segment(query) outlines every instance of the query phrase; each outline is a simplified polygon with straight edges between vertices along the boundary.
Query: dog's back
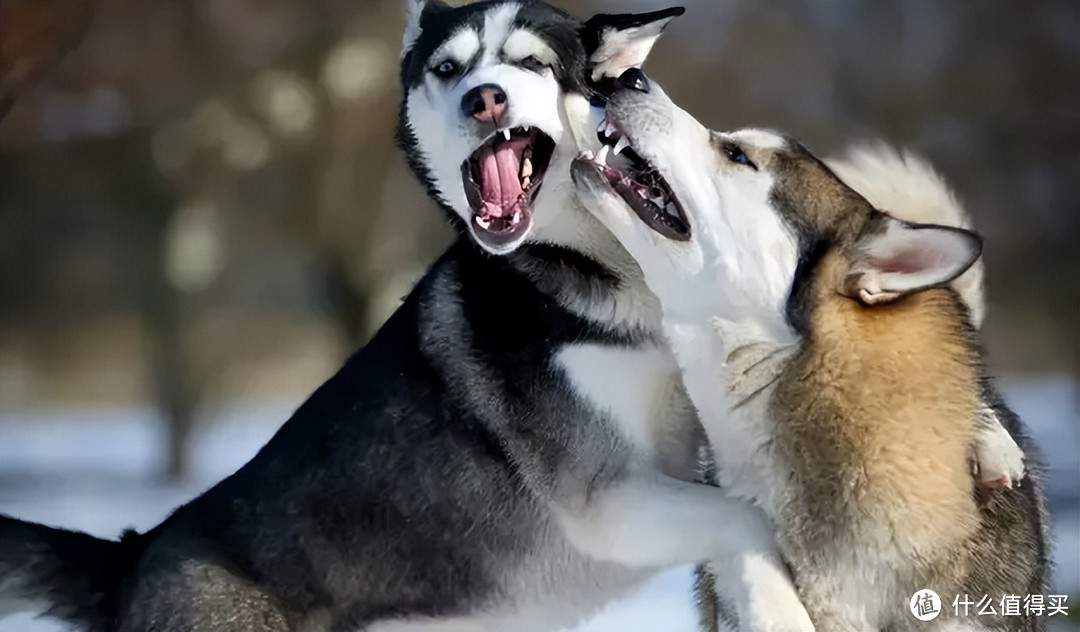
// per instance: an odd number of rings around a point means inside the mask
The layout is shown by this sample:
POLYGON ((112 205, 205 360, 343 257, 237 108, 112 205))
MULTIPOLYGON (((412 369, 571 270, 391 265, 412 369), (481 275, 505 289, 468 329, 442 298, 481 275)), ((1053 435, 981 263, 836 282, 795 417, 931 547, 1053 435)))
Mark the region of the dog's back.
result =
MULTIPOLYGON (((965 339, 958 303, 941 288, 870 310, 827 290, 819 293, 804 345, 780 378, 770 406, 782 455, 796 473, 806 505, 785 521, 798 530, 798 546, 812 552, 828 546, 815 532, 825 530, 826 541, 835 541, 837 530, 847 531, 843 537, 861 539, 872 550, 894 549, 903 557, 932 554, 966 539, 978 527, 968 459, 978 402, 977 377, 965 339)), ((831 266, 827 256, 817 275, 827 275, 831 266)))
MULTIPOLYGON (((965 307, 952 289, 930 289, 881 306, 866 307, 833 291, 836 259, 827 253, 810 280, 808 330, 802 346, 777 383, 770 408, 775 425, 776 454, 792 469, 794 490, 781 510, 782 536, 797 572, 801 592, 819 627, 841 611, 853 622, 865 611, 865 623, 877 629, 926 628, 897 597, 929 588, 948 598, 938 621, 950 619, 952 596, 966 593, 999 601, 1005 594, 1028 594, 1028 566, 1014 563, 1017 554, 1036 565, 1042 531, 1035 525, 997 517, 1024 515, 1031 496, 1024 489, 977 492, 973 489, 971 453, 982 386, 981 370, 965 307)), ((980 623, 1015 628, 1018 621, 980 617, 980 623)))

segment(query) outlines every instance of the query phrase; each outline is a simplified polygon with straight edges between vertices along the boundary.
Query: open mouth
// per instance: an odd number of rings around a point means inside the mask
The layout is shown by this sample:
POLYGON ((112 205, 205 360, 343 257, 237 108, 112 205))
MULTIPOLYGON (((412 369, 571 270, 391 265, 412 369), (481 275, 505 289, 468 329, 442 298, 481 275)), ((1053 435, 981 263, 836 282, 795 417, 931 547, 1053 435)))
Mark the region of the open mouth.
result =
POLYGON ((540 188, 556 144, 547 134, 534 127, 518 127, 497 132, 462 163, 461 174, 467 199, 473 212, 472 225, 477 236, 491 246, 498 247, 511 243, 527 231, 531 223, 533 202, 540 188))
POLYGON ((627 138, 609 119, 605 118, 598 129, 598 137, 603 146, 593 157, 586 155, 591 164, 606 180, 614 192, 619 195, 644 223, 663 236, 678 241, 688 241, 691 236, 691 230, 685 211, 667 181, 662 177, 657 168, 650 164, 631 147, 627 138))

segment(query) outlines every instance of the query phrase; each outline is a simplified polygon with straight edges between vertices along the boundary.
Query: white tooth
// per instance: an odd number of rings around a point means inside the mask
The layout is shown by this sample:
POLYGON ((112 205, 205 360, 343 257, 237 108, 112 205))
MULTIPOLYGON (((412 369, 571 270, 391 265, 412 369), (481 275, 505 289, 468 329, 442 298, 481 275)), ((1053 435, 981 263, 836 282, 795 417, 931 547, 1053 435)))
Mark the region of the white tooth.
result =
POLYGON ((522 181, 522 189, 524 190, 528 188, 530 184, 530 178, 527 176, 525 176, 522 181))
POLYGON ((605 165, 606 163, 608 153, 611 147, 607 145, 603 145, 596 155, 595 162, 601 165, 605 165))
POLYGON ((621 136, 614 146, 613 153, 616 155, 620 154, 629 144, 629 143, 625 136, 621 136))
POLYGON ((505 140, 509 141, 511 137, 511 133, 509 129, 503 129, 501 132, 505 140))
POLYGON ((665 207, 664 206, 662 197, 654 197, 656 198, 651 198, 650 201, 657 206, 661 208, 665 207))
POLYGON ((515 212, 511 219, 511 225, 516 226, 519 222, 520 224, 521 217, 521 213, 519 212, 515 212))
POLYGON ((485 229, 489 229, 490 225, 490 221, 486 218, 482 217, 476 217, 476 221, 481 227, 485 229))
POLYGON ((525 132, 529 132, 531 130, 531 126, 527 125, 526 125, 522 127, 525 132))
POLYGON ((526 158, 523 162, 521 171, 521 175, 523 178, 527 178, 532 175, 533 171, 533 167, 530 159, 526 158))

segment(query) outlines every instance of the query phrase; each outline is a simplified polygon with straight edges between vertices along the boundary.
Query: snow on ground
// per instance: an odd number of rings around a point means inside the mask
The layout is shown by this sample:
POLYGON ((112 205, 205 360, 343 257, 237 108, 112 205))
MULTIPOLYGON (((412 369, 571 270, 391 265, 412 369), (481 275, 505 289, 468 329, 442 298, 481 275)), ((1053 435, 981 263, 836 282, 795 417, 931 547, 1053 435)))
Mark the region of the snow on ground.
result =
MULTIPOLYGON (((165 517, 170 510, 236 469, 257 451, 298 402, 285 404, 222 406, 194 439, 193 473, 188 483, 164 484, 158 478, 165 434, 149 409, 95 411, 53 410, 0 415, 0 512, 52 525, 80 529, 102 537, 114 537, 124 528, 148 529, 165 517)), ((1071 378, 1016 378, 1003 381, 1007 399, 1033 430, 1047 464, 1047 486, 1056 541, 1052 594, 1080 595, 1080 388, 1071 378)), ((690 598, 691 572, 687 567, 666 572, 623 601, 611 605, 579 632, 630 632, 694 630, 696 620, 690 598)), ((20 614, 0 621, 2 632, 56 632, 64 626, 20 614)))

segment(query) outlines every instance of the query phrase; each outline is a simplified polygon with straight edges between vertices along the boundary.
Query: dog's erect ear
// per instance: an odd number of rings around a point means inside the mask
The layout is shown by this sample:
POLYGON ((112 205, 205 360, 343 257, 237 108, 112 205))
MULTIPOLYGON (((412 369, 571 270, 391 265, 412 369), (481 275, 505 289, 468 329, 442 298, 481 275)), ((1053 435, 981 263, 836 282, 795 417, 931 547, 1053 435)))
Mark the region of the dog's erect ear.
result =
POLYGON ((953 227, 905 222, 878 212, 863 230, 850 254, 850 264, 844 283, 844 294, 869 305, 887 302, 905 295, 946 284, 965 272, 981 256, 982 240, 975 232, 953 227))
POLYGON ((404 0, 406 11, 406 22, 402 44, 401 53, 402 58, 407 53, 421 33, 421 19, 424 13, 428 11, 446 8, 446 5, 440 0, 404 0))
POLYGON ((642 66, 652 47, 669 22, 686 11, 683 7, 673 7, 653 12, 636 14, 598 14, 589 19, 584 25, 581 36, 589 61, 590 81, 599 82, 605 78, 612 79, 618 78, 628 68, 642 66))

